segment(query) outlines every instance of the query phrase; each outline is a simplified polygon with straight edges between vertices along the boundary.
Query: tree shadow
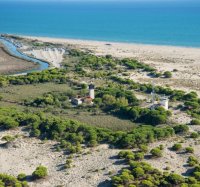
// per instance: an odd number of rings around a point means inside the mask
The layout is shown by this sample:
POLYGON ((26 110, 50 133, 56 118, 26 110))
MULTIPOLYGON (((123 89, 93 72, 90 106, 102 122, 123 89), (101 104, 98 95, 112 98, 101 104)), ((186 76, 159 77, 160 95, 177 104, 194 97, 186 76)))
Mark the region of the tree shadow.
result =
POLYGON ((55 167, 57 167, 56 171, 62 171, 67 169, 65 166, 65 164, 59 164, 55 167))
POLYGON ((149 160, 153 158, 152 155, 148 154, 150 155, 146 155, 145 154, 144 159, 149 160))
POLYGON ((27 175, 25 179, 27 182, 33 182, 34 181, 34 177, 31 175, 27 175))
POLYGON ((186 177, 191 176, 191 175, 194 171, 194 168, 190 168, 184 173, 181 174, 186 177))
POLYGON ((112 164, 117 165, 123 165, 127 164, 127 161, 125 159, 121 159, 116 155, 112 156, 108 158, 112 160, 117 160, 112 164))
POLYGON ((112 187, 112 183, 111 180, 106 180, 102 182, 101 182, 96 186, 98 187, 112 187))

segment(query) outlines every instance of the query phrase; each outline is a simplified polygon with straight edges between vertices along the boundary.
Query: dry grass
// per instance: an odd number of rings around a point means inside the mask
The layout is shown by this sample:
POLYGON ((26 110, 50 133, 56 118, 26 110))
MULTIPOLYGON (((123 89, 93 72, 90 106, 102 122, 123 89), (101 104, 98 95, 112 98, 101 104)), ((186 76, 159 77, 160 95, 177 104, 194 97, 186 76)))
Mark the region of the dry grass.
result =
MULTIPOLYGON (((41 96, 45 93, 50 92, 64 92, 70 89, 68 85, 66 84, 44 83, 46 84, 29 85, 25 85, 11 86, 3 88, 0 91, 0 95, 4 97, 2 101, 0 101, 0 106, 4 107, 8 107, 12 106, 17 108, 21 110, 28 109, 32 111, 42 111, 47 109, 45 108, 39 108, 27 107, 19 104, 26 99, 32 99, 41 96)), ((90 112, 85 109, 62 109, 62 110, 58 108, 50 107, 50 111, 46 112, 47 111, 44 112, 48 114, 46 115, 52 115, 52 113, 63 118, 64 119, 73 119, 87 124, 92 125, 99 127, 109 128, 113 130, 131 130, 135 125, 134 123, 129 120, 120 119, 117 117, 103 113, 100 110, 100 113, 96 115, 95 116, 93 112, 90 112)))

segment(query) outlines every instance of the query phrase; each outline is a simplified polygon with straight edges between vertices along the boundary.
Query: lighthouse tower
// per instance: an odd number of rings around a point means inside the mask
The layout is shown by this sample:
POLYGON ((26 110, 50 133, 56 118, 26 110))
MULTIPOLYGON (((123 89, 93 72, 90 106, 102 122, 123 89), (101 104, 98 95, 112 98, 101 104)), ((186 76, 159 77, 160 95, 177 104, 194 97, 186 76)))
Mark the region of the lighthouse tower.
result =
POLYGON ((95 86, 92 84, 90 84, 89 87, 89 94, 90 98, 94 99, 95 97, 95 91, 94 93, 95 86))
POLYGON ((168 97, 161 97, 160 101, 160 105, 166 110, 168 110, 169 106, 167 105, 169 105, 169 101, 168 97))

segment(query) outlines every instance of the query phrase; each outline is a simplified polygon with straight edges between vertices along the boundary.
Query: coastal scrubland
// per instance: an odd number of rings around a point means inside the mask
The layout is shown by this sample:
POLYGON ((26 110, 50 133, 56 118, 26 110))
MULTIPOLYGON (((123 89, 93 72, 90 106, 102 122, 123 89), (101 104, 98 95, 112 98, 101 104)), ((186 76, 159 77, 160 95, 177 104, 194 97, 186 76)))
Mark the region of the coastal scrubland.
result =
POLYGON ((150 82, 153 80, 156 84, 164 86, 169 86, 173 88, 179 88, 188 92, 191 90, 196 91, 199 95, 199 85, 200 83, 199 74, 200 48, 185 47, 171 46, 147 45, 139 44, 117 43, 112 42, 90 41, 80 40, 66 39, 62 39, 39 37, 25 37, 33 40, 37 39, 44 42, 54 43, 66 45, 72 45, 76 48, 91 52, 97 55, 105 55, 109 54, 115 57, 122 58, 134 58, 156 68, 158 71, 163 72, 168 71, 172 72, 174 71, 172 79, 153 79, 150 77, 146 76, 146 73, 139 73, 135 72, 130 74, 130 78, 136 81, 145 83, 150 82))
POLYGON ((197 90, 182 89, 178 86, 161 85, 159 80, 169 82, 177 76, 177 70, 165 69, 161 70, 157 66, 137 58, 124 55, 120 57, 114 54, 122 55, 121 47, 116 53, 111 53, 113 46, 119 48, 117 44, 100 44, 107 47, 108 51, 99 51, 99 47, 86 46, 63 42, 59 44, 43 39, 46 43, 35 39, 24 39, 14 38, 26 46, 32 47, 36 50, 42 50, 50 46, 53 48, 57 47, 66 49, 60 68, 54 68, 39 72, 33 72, 26 75, 10 76, 0 75, 0 109, 1 145, 0 149, 3 161, 1 164, 3 168, 2 172, 14 176, 11 180, 13 186, 61 186, 115 186, 120 187, 167 186, 194 187, 199 186, 200 181, 199 174, 199 151, 200 99, 197 90), (95 98, 92 105, 84 104, 77 106, 72 105, 71 98, 79 96, 88 97, 88 86, 91 82, 95 85, 95 98), (169 101, 169 111, 157 105, 162 95, 168 96, 169 101), (155 107, 152 108, 152 92, 155 92, 155 107), (147 80, 138 79, 132 75, 139 75, 147 80))

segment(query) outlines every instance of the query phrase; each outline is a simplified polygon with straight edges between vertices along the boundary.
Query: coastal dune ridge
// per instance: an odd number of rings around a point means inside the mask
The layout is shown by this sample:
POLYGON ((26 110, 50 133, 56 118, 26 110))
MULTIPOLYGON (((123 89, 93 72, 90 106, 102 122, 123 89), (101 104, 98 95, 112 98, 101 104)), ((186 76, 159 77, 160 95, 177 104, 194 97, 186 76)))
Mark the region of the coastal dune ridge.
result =
POLYGON ((190 91, 194 90, 200 95, 200 57, 200 48, 190 47, 173 46, 155 45, 144 44, 128 43, 124 43, 104 41, 82 40, 77 39, 57 38, 44 37, 26 36, 20 36, 32 40, 37 40, 43 42, 48 42, 66 45, 85 51, 89 51, 96 55, 111 55, 118 58, 134 58, 142 62, 150 65, 156 68, 159 72, 169 71, 173 71, 173 78, 169 79, 153 79, 148 76, 144 73, 133 73, 129 78, 139 82, 143 82, 143 83, 155 81, 156 84, 164 86, 169 86, 176 89, 181 89, 186 91, 190 91))
POLYGON ((44 37, 26 36, 22 35, 19 37, 21 37, 33 40, 38 40, 44 42, 49 42, 63 44, 69 44, 73 45, 78 48, 83 49, 88 49, 92 51, 97 55, 103 55, 110 54, 114 56, 115 57, 123 58, 128 57, 132 57, 141 59, 143 56, 145 60, 147 56, 152 57, 158 57, 163 56, 163 58, 169 57, 173 58, 186 59, 191 59, 196 61, 200 60, 200 48, 194 47, 174 46, 160 45, 133 43, 127 43, 115 42, 105 41, 83 40, 78 39, 58 38, 44 37))

